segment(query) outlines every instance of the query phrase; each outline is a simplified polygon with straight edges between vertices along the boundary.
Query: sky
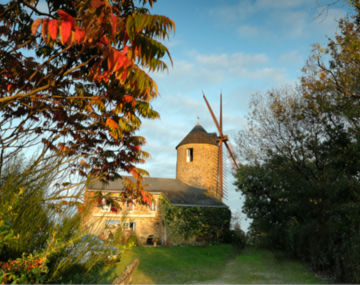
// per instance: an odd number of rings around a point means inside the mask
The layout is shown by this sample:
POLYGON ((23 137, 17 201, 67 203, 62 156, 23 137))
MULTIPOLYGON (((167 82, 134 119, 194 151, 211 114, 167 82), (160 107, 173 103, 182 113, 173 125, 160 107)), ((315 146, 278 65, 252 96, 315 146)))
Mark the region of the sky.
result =
MULTIPOLYGON (((217 116, 219 109, 219 93, 223 93, 223 133, 228 136, 232 145, 236 148, 236 139, 239 131, 246 128, 251 96, 256 93, 265 93, 273 89, 296 84, 301 76, 301 70, 310 54, 314 43, 325 45, 328 38, 335 35, 337 28, 337 20, 346 15, 349 10, 346 0, 166 0, 157 0, 151 13, 167 16, 175 22, 176 30, 165 43, 169 49, 173 62, 173 66, 168 60, 169 72, 150 73, 157 83, 161 95, 152 102, 154 109, 160 113, 161 119, 155 120, 143 120, 139 134, 145 137, 147 142, 143 149, 151 154, 151 158, 139 167, 147 170, 151 177, 176 178, 176 146, 191 130, 199 122, 209 133, 217 131, 202 96, 203 91, 217 116)), ((225 156, 227 168, 226 183, 227 197, 224 201, 230 208, 234 216, 239 217, 241 226, 245 231, 250 223, 241 212, 243 197, 235 189, 229 158, 225 156)))
MULTIPOLYGON (((150 74, 158 84, 160 96, 153 101, 152 105, 160 114, 161 120, 144 120, 140 133, 148 140, 143 149, 151 154, 151 158, 140 167, 147 170, 152 177, 176 178, 176 146, 191 130, 196 125, 199 116, 200 124, 209 132, 217 132, 201 94, 203 90, 217 116, 219 108, 219 93, 223 93, 223 128, 235 148, 237 133, 246 127, 251 96, 256 93, 265 93, 270 90, 296 84, 301 76, 301 70, 310 54, 314 43, 326 45, 328 37, 333 37, 337 29, 337 20, 346 15, 348 8, 345 1, 337 1, 336 5, 327 5, 331 0, 192 0, 158 0, 151 12, 169 17, 176 23, 176 30, 165 44, 170 49, 173 65, 169 64, 169 71, 150 74)), ((230 162, 227 157, 227 198, 224 202, 240 220, 241 227, 246 230, 249 222, 241 212, 243 198, 240 193, 235 191, 234 180, 231 174, 230 162)))

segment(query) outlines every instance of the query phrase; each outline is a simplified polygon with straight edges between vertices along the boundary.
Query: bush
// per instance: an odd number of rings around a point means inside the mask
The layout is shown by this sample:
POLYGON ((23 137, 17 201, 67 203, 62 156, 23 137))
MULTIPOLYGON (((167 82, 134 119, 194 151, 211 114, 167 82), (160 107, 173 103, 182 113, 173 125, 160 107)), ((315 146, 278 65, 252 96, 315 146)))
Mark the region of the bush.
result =
POLYGON ((239 229, 237 230, 232 230, 230 231, 231 239, 231 244, 236 248, 240 250, 244 248, 246 244, 247 241, 245 232, 243 230, 239 229))
POLYGON ((215 242, 223 242, 228 234, 230 226, 231 213, 228 208, 196 207, 178 207, 171 205, 167 200, 163 199, 161 201, 161 212, 162 218, 167 228, 170 242, 174 242, 183 243, 190 240, 200 240, 206 243, 215 242))
POLYGON ((40 170, 32 164, 26 165, 23 160, 13 158, 11 165, 6 166, 0 176, 0 283, 68 283, 71 279, 71 275, 80 271, 89 272, 97 263, 107 261, 108 251, 106 247, 99 250, 97 255, 90 254, 86 261, 83 257, 92 250, 98 248, 101 244, 95 241, 91 243, 84 238, 80 226, 81 218, 68 206, 62 207, 62 200, 58 204, 45 202, 54 173, 46 169, 54 169, 53 164, 43 165, 40 170))

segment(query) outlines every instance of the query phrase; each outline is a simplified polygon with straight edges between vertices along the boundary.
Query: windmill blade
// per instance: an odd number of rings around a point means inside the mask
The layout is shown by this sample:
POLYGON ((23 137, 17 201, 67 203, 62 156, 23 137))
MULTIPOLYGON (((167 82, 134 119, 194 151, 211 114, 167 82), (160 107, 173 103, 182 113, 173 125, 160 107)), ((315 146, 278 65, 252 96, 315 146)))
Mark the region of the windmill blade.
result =
POLYGON ((203 91, 202 90, 204 100, 205 100, 207 106, 214 121, 219 133, 220 138, 221 137, 223 136, 221 128, 219 124, 211 107, 207 100, 203 91))
POLYGON ((226 141, 224 141, 225 145, 232 160, 233 164, 237 170, 238 168, 239 170, 239 166, 233 153, 231 148, 231 144, 226 141))

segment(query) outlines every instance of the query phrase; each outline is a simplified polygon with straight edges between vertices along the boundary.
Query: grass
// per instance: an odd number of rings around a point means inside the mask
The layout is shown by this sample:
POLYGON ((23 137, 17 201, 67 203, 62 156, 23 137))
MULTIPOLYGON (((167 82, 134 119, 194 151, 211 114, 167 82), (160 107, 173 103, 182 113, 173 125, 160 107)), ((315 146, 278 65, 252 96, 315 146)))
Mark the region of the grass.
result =
POLYGON ((215 280, 210 283, 229 283, 266 284, 289 284, 294 283, 311 284, 328 283, 319 278, 302 263, 296 260, 291 259, 287 257, 282 253, 263 249, 246 248, 232 260, 228 262, 227 267, 219 279, 215 280))
POLYGON ((136 258, 140 258, 140 264, 133 277, 133 284, 171 284, 194 283, 214 283, 218 284, 231 283, 327 283, 318 278, 301 263, 295 260, 287 258, 284 254, 263 249, 247 248, 239 253, 233 249, 231 245, 223 244, 205 247, 195 247, 191 246, 181 247, 142 247, 134 248, 123 253, 121 262, 104 267, 97 275, 96 283, 111 283, 119 275, 130 262, 136 258))
POLYGON ((183 247, 140 247, 134 248, 128 251, 124 252, 121 262, 117 264, 115 270, 112 271, 108 278, 99 280, 99 283, 109 283, 119 275, 129 263, 137 257, 140 259, 140 264, 133 277, 133 284, 145 283, 148 284, 159 284, 170 283, 177 284, 198 282, 216 279, 221 274, 225 267, 227 261, 232 254, 233 250, 231 245, 221 245, 202 247, 189 246, 183 247))

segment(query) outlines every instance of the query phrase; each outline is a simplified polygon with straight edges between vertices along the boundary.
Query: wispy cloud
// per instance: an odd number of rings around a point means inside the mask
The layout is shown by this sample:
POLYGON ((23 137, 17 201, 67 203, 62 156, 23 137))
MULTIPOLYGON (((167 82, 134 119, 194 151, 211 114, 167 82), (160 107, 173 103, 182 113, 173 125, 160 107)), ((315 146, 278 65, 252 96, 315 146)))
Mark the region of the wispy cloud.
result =
POLYGON ((243 24, 245 25, 242 25, 238 26, 236 30, 238 35, 242 37, 255 37, 260 35, 261 34, 261 30, 257 27, 253 25, 243 24))
POLYGON ((276 36, 286 37, 290 39, 314 32, 324 34, 335 31, 336 25, 336 20, 347 15, 344 9, 338 8, 330 1, 298 0, 275 0, 264 0, 250 1, 246 0, 233 4, 220 5, 215 8, 210 9, 209 12, 219 24, 223 23, 230 24, 235 27, 237 33, 240 37, 263 36, 273 37, 276 36))

